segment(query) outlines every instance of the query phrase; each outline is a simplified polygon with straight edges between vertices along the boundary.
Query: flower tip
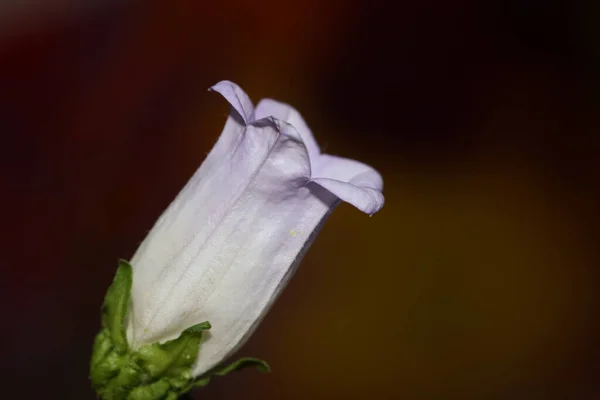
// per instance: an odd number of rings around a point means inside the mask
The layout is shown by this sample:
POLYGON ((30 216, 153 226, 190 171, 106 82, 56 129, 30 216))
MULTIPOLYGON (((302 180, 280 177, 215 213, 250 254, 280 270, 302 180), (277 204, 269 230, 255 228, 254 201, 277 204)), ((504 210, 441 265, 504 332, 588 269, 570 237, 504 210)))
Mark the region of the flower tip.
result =
POLYGON ((376 203, 371 206, 368 210, 365 210, 365 214, 366 212, 370 218, 371 217, 382 209, 385 203, 385 200, 382 194, 380 198, 381 199, 378 199, 376 203))
POLYGON ((245 124, 247 124, 251 121, 254 110, 254 107, 248 95, 236 84, 228 80, 224 80, 217 83, 210 88, 209 91, 214 91, 220 93, 230 104, 239 115, 245 124))

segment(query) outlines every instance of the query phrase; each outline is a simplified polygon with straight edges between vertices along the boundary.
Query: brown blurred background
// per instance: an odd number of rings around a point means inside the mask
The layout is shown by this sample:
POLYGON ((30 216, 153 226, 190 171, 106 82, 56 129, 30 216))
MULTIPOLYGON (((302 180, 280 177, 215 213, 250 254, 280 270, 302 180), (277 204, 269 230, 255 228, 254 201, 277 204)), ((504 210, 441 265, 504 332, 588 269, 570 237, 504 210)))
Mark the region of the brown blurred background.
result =
POLYGON ((385 180, 386 207, 371 218, 344 204, 333 214, 293 280, 249 343, 237 354, 264 357, 274 369, 268 376, 250 370, 224 378, 193 394, 199 399, 600 399, 599 296, 598 212, 599 188, 600 7, 598 1, 357 1, 146 1, 82 3, 66 0, 57 3, 29 1, 0 6, 0 117, 3 206, 2 351, 3 398, 94 399, 87 377, 91 343, 99 327, 99 308, 119 258, 129 258, 149 228, 202 161, 219 134, 228 110, 223 100, 206 89, 223 78, 237 82, 254 98, 271 97, 291 103, 301 111, 325 151, 365 161, 380 170, 385 180))

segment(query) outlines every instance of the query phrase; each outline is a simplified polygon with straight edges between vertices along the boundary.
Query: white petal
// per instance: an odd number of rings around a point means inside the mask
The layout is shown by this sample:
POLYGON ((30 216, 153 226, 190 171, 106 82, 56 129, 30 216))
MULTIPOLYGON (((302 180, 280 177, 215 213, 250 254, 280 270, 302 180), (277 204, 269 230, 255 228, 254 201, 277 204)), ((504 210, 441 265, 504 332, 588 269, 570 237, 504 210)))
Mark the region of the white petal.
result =
POLYGON ((223 133, 203 164, 184 188, 159 219, 139 248, 131 261, 134 268, 133 301, 132 318, 135 322, 128 333, 133 341, 134 347, 140 342, 150 342, 161 337, 163 327, 157 328, 154 323, 155 319, 161 319, 163 305, 180 280, 182 263, 186 264, 204 247, 227 215, 243 195, 273 150, 280 135, 270 127, 258 128, 250 126, 244 129, 240 127, 233 117, 229 117, 223 133))
MULTIPOLYGON (((131 332, 134 349, 144 344, 174 338, 185 328, 205 320, 211 321, 212 328, 203 344, 193 374, 198 375, 215 366, 243 343, 289 278, 292 266, 313 232, 336 200, 332 195, 327 203, 306 186, 310 175, 308 155, 304 146, 291 138, 279 134, 270 126, 257 127, 249 125, 229 157, 204 176, 194 177, 195 191, 185 189, 167 211, 160 224, 153 229, 132 261, 134 275, 132 325, 136 328, 131 332), (179 231, 188 233, 183 238, 179 231)), ((203 165, 198 173, 207 172, 203 165)))

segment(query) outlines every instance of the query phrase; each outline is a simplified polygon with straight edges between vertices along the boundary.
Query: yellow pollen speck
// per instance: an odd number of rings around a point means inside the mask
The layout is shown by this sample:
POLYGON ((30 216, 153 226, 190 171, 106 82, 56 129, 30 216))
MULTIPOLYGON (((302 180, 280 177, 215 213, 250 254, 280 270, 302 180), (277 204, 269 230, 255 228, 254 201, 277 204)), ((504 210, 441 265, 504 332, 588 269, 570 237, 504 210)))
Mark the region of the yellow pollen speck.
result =
POLYGON ((290 236, 295 237, 297 234, 297 232, 293 229, 292 228, 289 232, 290 236))

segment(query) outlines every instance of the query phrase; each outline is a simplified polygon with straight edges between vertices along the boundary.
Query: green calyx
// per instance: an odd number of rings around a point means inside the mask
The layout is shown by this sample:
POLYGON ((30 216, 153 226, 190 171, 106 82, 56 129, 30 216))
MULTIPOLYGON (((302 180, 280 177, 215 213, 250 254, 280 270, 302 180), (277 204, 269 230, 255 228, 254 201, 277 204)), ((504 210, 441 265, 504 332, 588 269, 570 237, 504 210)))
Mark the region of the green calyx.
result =
POLYGON ((187 329, 176 339, 162 343, 153 343, 142 347, 134 351, 128 345, 124 325, 129 305, 133 275, 131 266, 127 261, 121 260, 114 280, 107 292, 102 308, 102 328, 94 341, 90 370, 92 385, 101 399, 106 400, 173 400, 194 388, 206 386, 214 376, 222 376, 234 371, 249 367, 255 367, 264 372, 269 372, 269 366, 262 360, 251 358, 243 358, 223 367, 218 367, 199 377, 192 377, 191 371, 198 355, 203 332, 211 327, 209 322, 200 323, 187 329))

